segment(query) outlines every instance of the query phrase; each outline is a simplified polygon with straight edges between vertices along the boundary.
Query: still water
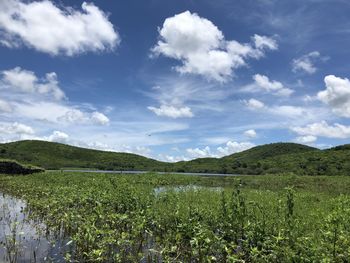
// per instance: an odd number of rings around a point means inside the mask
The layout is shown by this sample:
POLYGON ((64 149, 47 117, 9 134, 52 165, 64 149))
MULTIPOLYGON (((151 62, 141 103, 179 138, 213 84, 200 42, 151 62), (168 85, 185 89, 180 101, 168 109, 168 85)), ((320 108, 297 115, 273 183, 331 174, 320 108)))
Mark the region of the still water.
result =
POLYGON ((27 208, 27 204, 22 200, 2 193, 0 192, 0 263, 48 262, 65 262, 64 258, 64 254, 72 250, 73 243, 66 238, 59 238, 51 236, 46 229, 46 226, 42 223, 34 221, 28 218, 29 212, 27 208))

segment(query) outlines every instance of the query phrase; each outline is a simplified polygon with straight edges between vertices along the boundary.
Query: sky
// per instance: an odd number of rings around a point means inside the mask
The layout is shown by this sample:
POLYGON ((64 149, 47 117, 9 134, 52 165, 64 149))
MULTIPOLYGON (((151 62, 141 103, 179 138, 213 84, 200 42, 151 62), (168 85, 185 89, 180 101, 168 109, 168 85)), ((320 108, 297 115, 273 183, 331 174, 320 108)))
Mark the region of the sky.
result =
POLYGON ((350 73, 349 68, 350 50, 350 2, 346 0, 215 0, 144 0, 110 0, 90 2, 62 0, 58 1, 0 0, 0 142, 34 139, 64 143, 77 146, 103 150, 135 153, 159 160, 172 162, 203 157, 220 157, 248 149, 257 145, 278 142, 293 142, 324 148, 349 143, 350 133, 350 73))

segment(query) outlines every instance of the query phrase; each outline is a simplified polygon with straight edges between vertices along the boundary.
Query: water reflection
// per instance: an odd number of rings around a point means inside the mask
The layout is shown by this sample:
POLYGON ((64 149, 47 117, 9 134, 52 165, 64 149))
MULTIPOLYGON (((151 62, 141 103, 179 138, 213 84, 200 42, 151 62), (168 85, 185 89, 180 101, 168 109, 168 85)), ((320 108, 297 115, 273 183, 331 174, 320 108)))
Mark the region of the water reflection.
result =
POLYGON ((25 262, 65 262, 64 258, 64 254, 72 249, 70 242, 63 238, 54 239, 47 233, 45 225, 41 223, 28 219, 28 213, 26 210, 26 203, 22 200, 0 193, 0 262, 18 263, 25 262))

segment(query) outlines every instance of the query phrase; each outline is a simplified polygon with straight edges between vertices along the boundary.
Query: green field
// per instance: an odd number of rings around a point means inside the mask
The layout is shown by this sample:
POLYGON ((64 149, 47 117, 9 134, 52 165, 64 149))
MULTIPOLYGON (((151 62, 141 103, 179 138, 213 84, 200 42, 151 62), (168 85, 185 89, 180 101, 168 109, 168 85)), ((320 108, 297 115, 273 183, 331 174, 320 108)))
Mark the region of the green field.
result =
POLYGON ((72 250, 65 253, 65 258, 70 262, 348 262, 350 255, 350 177, 302 176, 276 176, 206 177, 178 175, 157 175, 153 174, 127 175, 46 172, 27 176, 0 176, 0 191, 21 198, 27 202, 31 211, 30 216, 38 222, 44 222, 50 232, 64 235, 72 246, 72 250))

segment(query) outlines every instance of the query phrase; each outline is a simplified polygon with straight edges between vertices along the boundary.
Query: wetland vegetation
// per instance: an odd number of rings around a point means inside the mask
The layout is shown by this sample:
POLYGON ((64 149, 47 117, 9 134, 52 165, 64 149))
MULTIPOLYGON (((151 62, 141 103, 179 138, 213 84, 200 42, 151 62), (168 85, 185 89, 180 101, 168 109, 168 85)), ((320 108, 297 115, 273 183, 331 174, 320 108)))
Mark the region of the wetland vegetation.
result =
POLYGON ((28 219, 46 229, 42 234, 48 239, 64 240, 63 245, 69 247, 55 252, 68 262, 346 262, 350 257, 350 177, 303 176, 285 175, 226 177, 202 177, 198 176, 146 174, 134 175, 80 173, 46 172, 27 176, 0 176, 0 191, 27 202, 24 210, 28 219))

